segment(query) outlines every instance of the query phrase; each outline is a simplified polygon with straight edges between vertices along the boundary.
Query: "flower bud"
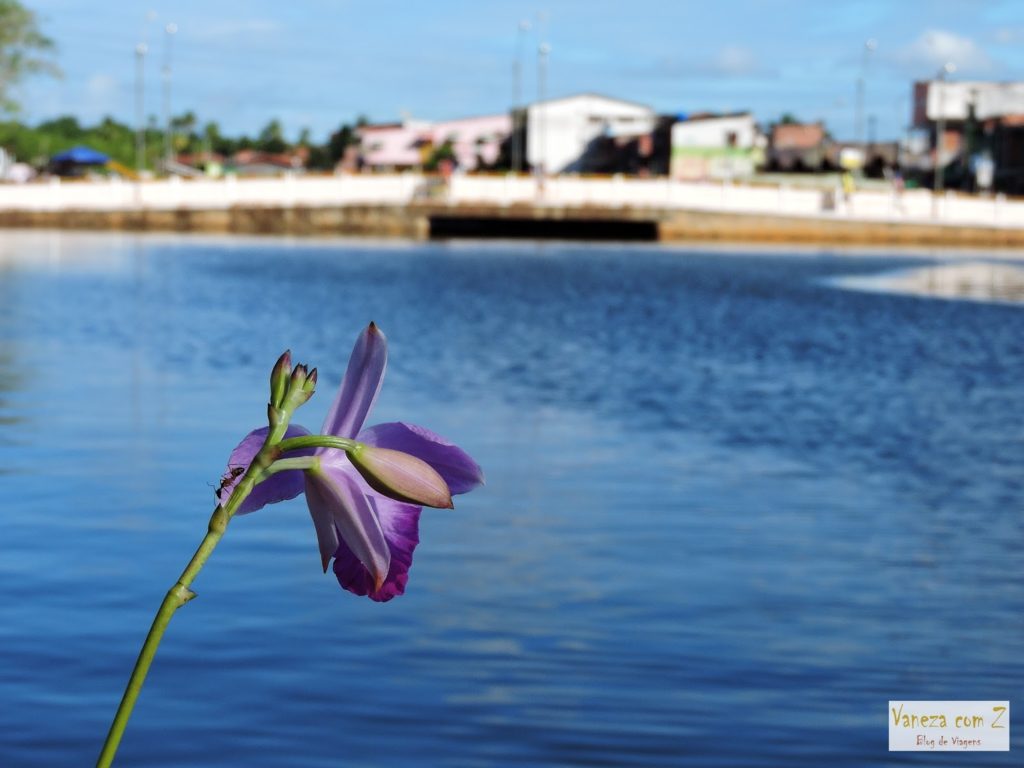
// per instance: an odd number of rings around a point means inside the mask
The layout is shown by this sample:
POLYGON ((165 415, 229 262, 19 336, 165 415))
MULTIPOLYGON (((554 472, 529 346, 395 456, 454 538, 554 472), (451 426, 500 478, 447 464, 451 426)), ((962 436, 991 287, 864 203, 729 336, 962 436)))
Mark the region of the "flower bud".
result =
POLYGON ((286 350, 280 357, 273 368, 270 378, 271 396, 270 403, 274 408, 279 408, 285 396, 291 372, 291 357, 290 350, 286 350))
POLYGON ((293 368, 291 375, 289 388, 294 391, 304 386, 307 378, 307 368, 305 364, 298 364, 293 368))
POLYGON ((311 395, 314 392, 317 381, 317 369, 313 368, 309 373, 303 387, 303 391, 311 395))
POLYGON ((310 373, 305 364, 297 364, 291 373, 283 400, 282 407, 286 410, 293 411, 309 400, 314 392, 316 381, 315 369, 310 373))
POLYGON ((359 443, 345 454, 371 487, 386 496, 401 501, 438 508, 453 508, 450 491, 444 479, 426 462, 408 453, 359 443))

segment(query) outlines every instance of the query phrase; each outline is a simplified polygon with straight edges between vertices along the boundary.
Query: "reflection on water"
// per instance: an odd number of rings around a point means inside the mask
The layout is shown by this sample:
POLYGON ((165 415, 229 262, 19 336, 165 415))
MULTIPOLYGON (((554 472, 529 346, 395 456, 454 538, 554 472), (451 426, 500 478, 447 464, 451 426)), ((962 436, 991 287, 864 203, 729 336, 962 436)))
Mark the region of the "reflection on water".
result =
MULTIPOLYGON (((263 418, 268 368, 284 348, 320 368, 322 389, 298 419, 308 427, 321 423, 357 329, 372 317, 388 332, 393 356, 373 421, 409 418, 453 437, 482 463, 489 483, 450 511, 425 512, 408 594, 384 607, 346 595, 320 569, 312 527, 301 499, 238 519, 195 586, 199 596, 172 623, 123 745, 124 764, 152 766, 564 766, 896 766, 914 761, 885 751, 889 699, 1014 699, 1024 687, 1024 582, 1019 575, 1024 526, 1024 446, 1017 416, 1024 410, 1024 314, 1018 306, 839 290, 829 280, 932 266, 933 261, 909 256, 680 250, 648 246, 473 243, 455 245, 34 233, 0 274, 0 369, 7 377, 3 414, 26 422, 0 432, 0 547, 0 691, 0 766, 82 765, 93 761, 152 612, 203 533, 225 457, 241 435, 263 418)), ((1008 766, 1007 755, 977 753, 971 766, 1008 766)), ((1024 749, 1016 728, 1011 756, 1024 749)))
MULTIPOLYGON (((0 440, 7 437, 2 430, 6 427, 11 427, 20 423, 22 419, 13 409, 9 400, 9 393, 15 392, 22 388, 22 380, 14 366, 15 354, 12 348, 0 341, 0 440)), ((0 473, 4 472, 4 467, 0 466, 0 473)))
POLYGON ((39 230, 5 231, 0 239, 0 279, 5 279, 14 271, 41 271, 67 273, 82 271, 116 271, 125 269, 131 265, 131 250, 121 246, 112 248, 109 235, 103 233, 39 230))
POLYGON ((967 261, 901 270, 875 275, 845 277, 832 281, 837 285, 854 289, 908 294, 953 299, 965 299, 983 301, 1024 302, 1024 268, 1015 264, 981 261, 967 261))
MULTIPOLYGON (((0 271, 0 440, 11 440, 14 434, 9 434, 8 430, 23 421, 23 417, 13 406, 9 397, 23 387, 23 377, 17 366, 18 350, 12 326, 16 309, 13 305, 15 297, 10 278, 4 278, 0 271)), ((4 474, 7 468, 0 464, 0 474, 4 474)))

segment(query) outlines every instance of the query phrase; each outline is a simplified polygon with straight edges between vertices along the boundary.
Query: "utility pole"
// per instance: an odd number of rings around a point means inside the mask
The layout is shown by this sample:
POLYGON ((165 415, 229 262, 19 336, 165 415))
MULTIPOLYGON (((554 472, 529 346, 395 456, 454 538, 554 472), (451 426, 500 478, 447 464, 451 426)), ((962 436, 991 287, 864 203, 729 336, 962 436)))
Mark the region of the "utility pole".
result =
POLYGON ((164 132, 164 171, 167 172, 168 165, 174 160, 174 141, 171 110, 172 58, 173 38, 177 31, 177 25, 172 22, 165 25, 164 48, 164 60, 162 70, 163 97, 162 102, 165 131, 164 132))
POLYGON ((541 42, 538 47, 538 154, 539 158, 538 167, 541 178, 547 173, 546 111, 547 67, 551 48, 547 42, 541 42))
POLYGON ((944 189, 944 165, 942 156, 945 137, 946 120, 945 115, 945 88, 947 75, 956 72, 956 65, 948 61, 938 72, 936 83, 939 87, 938 94, 938 111, 936 131, 936 143, 934 165, 933 200, 932 211, 934 218, 938 213, 938 199, 944 189))
POLYGON ((157 17, 156 11, 151 9, 146 13, 138 44, 135 48, 135 64, 136 140, 136 172, 140 181, 145 167, 146 141, 145 132, 145 90, 144 86, 145 58, 148 52, 148 45, 147 45, 149 26, 157 17))
POLYGON ((140 179, 145 165, 145 118, 144 95, 144 69, 147 47, 145 43, 141 42, 135 46, 135 59, 136 63, 135 74, 136 128, 136 171, 140 179))
POLYGON ((870 54, 877 49, 878 45, 876 39, 870 38, 864 42, 863 46, 860 71, 856 83, 855 118, 855 141, 863 147, 864 139, 864 122, 866 78, 870 54))
POLYGON ((530 28, 530 21, 523 20, 518 23, 515 59, 513 69, 513 93, 512 124, 511 159, 511 170, 517 174, 521 172, 523 165, 523 129, 521 109, 523 109, 522 98, 523 52, 526 34, 530 28))
POLYGON ((899 140, 897 146, 897 163, 904 174, 904 154, 909 149, 912 120, 908 118, 909 99, 904 94, 895 99, 896 111, 896 124, 899 128, 899 140))

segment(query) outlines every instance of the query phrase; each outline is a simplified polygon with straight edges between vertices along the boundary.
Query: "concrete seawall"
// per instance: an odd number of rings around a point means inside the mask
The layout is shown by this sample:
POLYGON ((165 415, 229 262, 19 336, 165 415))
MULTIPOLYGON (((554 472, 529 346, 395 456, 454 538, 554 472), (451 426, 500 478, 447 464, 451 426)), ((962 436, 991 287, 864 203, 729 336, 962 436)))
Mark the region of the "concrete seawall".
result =
POLYGON ((429 236, 429 222, 426 217, 415 215, 398 206, 355 206, 331 207, 251 207, 243 206, 206 210, 183 208, 172 210, 139 209, 129 210, 0 211, 0 227, 56 228, 95 230, 163 231, 252 234, 384 236, 423 239, 429 236))
POLYGON ((671 209, 590 206, 570 207, 515 205, 451 205, 432 203, 416 203, 400 205, 380 204, 329 206, 239 206, 205 210, 193 208, 106 210, 0 210, 0 227, 55 228, 98 230, 161 231, 260 234, 368 236, 426 239, 431 236, 514 237, 567 237, 579 239, 641 239, 667 241, 728 241, 794 243, 1008 247, 1024 248, 1024 229, 1008 227, 956 226, 905 222, 859 221, 836 218, 764 215, 671 209))
POLYGON ((673 211, 670 217, 660 223, 658 238, 665 241, 708 240, 819 244, 879 245, 1009 248, 1024 248, 1024 229, 972 226, 955 226, 902 222, 854 221, 838 218, 834 219, 718 213, 699 211, 673 211))

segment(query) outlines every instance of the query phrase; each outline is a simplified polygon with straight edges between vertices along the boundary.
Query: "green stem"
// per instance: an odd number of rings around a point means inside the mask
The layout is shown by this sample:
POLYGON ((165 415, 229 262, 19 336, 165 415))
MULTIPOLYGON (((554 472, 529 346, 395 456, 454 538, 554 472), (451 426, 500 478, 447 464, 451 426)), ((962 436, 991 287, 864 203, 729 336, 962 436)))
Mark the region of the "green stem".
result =
POLYGON ((327 435, 307 435, 285 439, 276 445, 278 455, 302 449, 323 447, 328 448, 334 448, 346 451, 352 450, 361 445, 358 441, 346 438, 327 435))
POLYGON ((152 662, 165 631, 175 611, 196 596, 189 587, 225 533, 228 524, 241 504, 273 464, 278 451, 277 444, 286 431, 290 415, 290 408, 277 412, 263 446, 257 454, 225 505, 217 507, 211 516, 207 533, 179 578, 168 591, 158 610, 143 644, 97 762, 97 768, 110 768, 152 662))
POLYGON ((257 483, 261 482, 272 475, 282 471, 291 470, 307 470, 319 468, 320 460, 317 456, 305 456, 303 457, 297 457, 278 459, 264 469, 258 478, 257 483))
POLYGON ((223 535, 229 519, 223 508, 218 506, 211 518, 209 529, 192 559, 178 580, 168 591, 156 614, 138 657, 97 763, 98 768, 108 768, 112 763, 140 692, 164 633, 175 611, 196 596, 189 587, 223 535))

